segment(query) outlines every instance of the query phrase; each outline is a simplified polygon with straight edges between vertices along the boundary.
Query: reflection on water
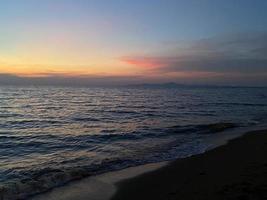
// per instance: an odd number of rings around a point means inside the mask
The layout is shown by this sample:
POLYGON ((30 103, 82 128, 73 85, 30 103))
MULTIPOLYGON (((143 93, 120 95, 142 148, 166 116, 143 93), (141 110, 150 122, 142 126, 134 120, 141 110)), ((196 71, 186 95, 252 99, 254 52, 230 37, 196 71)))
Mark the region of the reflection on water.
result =
POLYGON ((0 184, 6 188, 11 188, 15 185, 18 194, 23 193, 27 195, 30 189, 29 183, 35 185, 37 191, 42 191, 71 180, 92 174, 150 162, 162 161, 186 156, 204 151, 210 145, 205 140, 210 134, 199 134, 210 131, 207 126, 200 125, 228 122, 234 123, 240 126, 249 126, 263 122, 267 115, 267 88, 175 88, 170 89, 122 88, 73 88, 31 87, 20 88, 12 87, 0 87, 0 184))

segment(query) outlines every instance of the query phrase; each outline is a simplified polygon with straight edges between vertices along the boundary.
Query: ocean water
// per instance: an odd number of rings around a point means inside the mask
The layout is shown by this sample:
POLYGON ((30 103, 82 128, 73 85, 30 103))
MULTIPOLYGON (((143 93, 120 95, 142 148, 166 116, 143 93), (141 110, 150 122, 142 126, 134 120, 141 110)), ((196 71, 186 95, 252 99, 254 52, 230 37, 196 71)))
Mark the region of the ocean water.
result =
POLYGON ((125 88, 78 88, 56 87, 8 87, 0 86, 0 199, 21 199, 83 177, 142 164, 170 160, 203 152, 213 145, 209 138, 221 134, 219 124, 231 128, 233 124, 236 129, 255 126, 266 123, 267 115, 267 88, 186 87, 168 88, 125 88))

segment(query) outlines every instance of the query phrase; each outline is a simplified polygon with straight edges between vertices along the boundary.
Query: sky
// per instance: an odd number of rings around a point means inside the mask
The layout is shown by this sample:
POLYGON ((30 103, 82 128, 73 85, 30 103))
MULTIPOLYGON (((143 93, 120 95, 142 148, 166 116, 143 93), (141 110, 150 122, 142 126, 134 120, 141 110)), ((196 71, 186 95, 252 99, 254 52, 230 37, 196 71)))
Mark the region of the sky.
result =
POLYGON ((0 0, 0 83, 25 82, 39 83, 48 82, 103 84, 157 83, 172 82, 191 84, 218 84, 267 86, 267 1, 263 0, 136 0, 46 0, 39 1, 32 0, 0 0))

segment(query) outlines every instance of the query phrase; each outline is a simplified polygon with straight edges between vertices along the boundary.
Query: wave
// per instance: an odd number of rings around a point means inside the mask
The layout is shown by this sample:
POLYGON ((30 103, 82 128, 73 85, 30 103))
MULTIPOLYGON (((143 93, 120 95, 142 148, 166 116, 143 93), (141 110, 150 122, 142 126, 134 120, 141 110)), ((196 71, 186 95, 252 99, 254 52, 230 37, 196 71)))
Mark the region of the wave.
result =
POLYGON ((23 117, 23 115, 22 114, 10 113, 1 113, 0 116, 0 118, 6 118, 19 117, 23 117))
POLYGON ((228 129, 236 128, 240 125, 234 124, 236 123, 224 122, 220 122, 222 123, 217 123, 202 125, 198 125, 198 129, 199 128, 205 132, 199 132, 202 134, 216 133, 224 131, 228 129))
POLYGON ((206 147, 204 143, 210 134, 216 135, 211 138, 217 138, 221 132, 244 126, 248 123, 257 122, 261 124, 265 122, 267 109, 266 102, 266 89, 219 89, 215 92, 209 89, 193 88, 175 90, 144 90, 140 88, 136 90, 129 89, 55 88, 46 87, 42 88, 28 87, 30 88, 6 88, 0 91, 0 156, 2 168, 0 170, 0 182, 4 185, 0 186, 0 198, 21 199, 38 192, 42 192, 70 181, 94 174, 126 167, 130 165, 138 165, 147 162, 156 162, 166 159, 171 160, 177 157, 189 156, 203 151, 206 147))
POLYGON ((251 106, 255 107, 253 106, 259 107, 263 107, 267 106, 267 104, 261 103, 230 103, 225 102, 221 103, 210 103, 205 105, 209 105, 220 106, 220 105, 227 106, 251 106))
POLYGON ((202 153, 208 147, 204 146, 200 146, 195 140, 193 145, 192 143, 188 145, 189 150, 184 147, 181 143, 178 149, 176 143, 171 143, 161 148, 164 148, 158 151, 155 155, 151 157, 145 157, 141 159, 136 156, 129 157, 125 158, 107 158, 99 162, 88 165, 84 165, 67 168, 57 167, 59 168, 54 168, 48 167, 33 171, 28 171, 27 177, 19 180, 10 181, 4 185, 0 186, 0 199, 7 200, 11 200, 26 199, 34 195, 45 192, 51 189, 68 183, 72 181, 81 179, 90 176, 107 172, 144 164, 149 163, 162 161, 167 160, 171 160, 177 157, 177 152, 179 152, 181 157, 185 157, 189 156, 193 154, 202 153), (176 149, 174 152, 174 146, 176 149), (165 151, 167 147, 168 151, 165 151))
POLYGON ((136 140, 140 140, 148 138, 160 138, 177 135, 202 134, 212 134, 224 131, 229 129, 236 128, 241 126, 241 124, 232 123, 228 122, 221 122, 219 123, 196 125, 174 126, 162 128, 155 128, 145 127, 139 131, 133 131, 124 133, 118 131, 114 129, 104 129, 99 132, 101 133, 94 134, 72 135, 53 135, 49 134, 31 135, 0 134, 1 148, 20 147, 39 147, 43 145, 48 148, 64 148, 68 146, 69 148, 75 146, 76 148, 83 147, 86 142, 88 148, 89 144, 108 142, 121 141, 131 140, 132 141, 136 140), (57 143, 60 142, 60 144, 57 143))
POLYGON ((140 113, 135 111, 121 110, 112 110, 108 111, 104 111, 107 112, 118 114, 140 114, 140 113))
MULTIPOLYGON (((198 142, 198 137, 192 137, 195 139, 187 139, 190 137, 183 137, 184 139, 175 140, 167 145, 161 146, 154 150, 154 154, 143 158, 138 158, 138 156, 128 156, 125 158, 107 158, 99 162, 88 165, 84 165, 67 168, 55 168, 49 167, 33 171, 29 171, 26 178, 11 181, 4 185, 0 186, 0 199, 10 200, 21 199, 25 199, 29 196, 44 192, 55 187, 60 186, 69 182, 93 175, 106 172, 147 163, 175 159, 179 154, 179 157, 184 157, 199 153, 200 153, 208 147, 200 145, 202 144, 198 142)), ((215 123, 217 124, 182 126, 174 126, 161 129, 153 129, 149 131, 141 133, 139 132, 133 132, 126 134, 118 134, 114 133, 98 135, 80 135, 76 137, 67 137, 61 139, 68 140, 75 143, 75 141, 93 141, 98 143, 102 140, 108 143, 115 140, 133 140, 149 138, 157 138, 176 135, 196 135, 205 133, 218 132, 235 127, 234 124, 228 123, 215 123)), ((14 138, 17 136, 1 136, 2 139, 7 139, 14 138)), ((34 142, 34 146, 42 145, 34 142)))
POLYGON ((232 123, 228 122, 221 122, 217 123, 197 125, 173 126, 164 128, 156 128, 152 129, 148 127, 145 129, 138 131, 127 132, 127 133, 118 132, 115 130, 102 130, 100 134, 91 134, 72 136, 63 138, 64 141, 89 141, 98 143, 101 142, 106 142, 122 140, 135 140, 149 138, 157 138, 169 136, 173 135, 177 135, 200 134, 209 134, 221 132, 229 129, 236 128, 241 126, 241 124, 232 123))
POLYGON ((89 121, 93 122, 102 121, 100 119, 89 117, 74 117, 76 118, 72 118, 72 120, 80 122, 91 122, 89 121))
POLYGON ((55 126, 56 125, 62 125, 67 122, 64 122, 59 120, 55 120, 49 119, 50 120, 41 119, 43 120, 37 119, 21 119, 17 120, 10 120, 4 121, 0 123, 1 128, 14 129, 22 129, 37 128, 41 128, 50 127, 51 125, 55 126))
POLYGON ((34 171, 28 178, 10 182, 4 185, 0 185, 0 199, 7 200, 11 200, 26 199, 31 196, 44 192, 56 187, 61 186, 69 182, 93 175, 106 172, 116 170, 122 168, 119 166, 129 167, 134 164, 126 164, 131 162, 127 160, 117 159, 107 159, 100 163, 101 164, 96 164, 88 166, 80 166, 73 168, 66 169, 58 168, 44 168, 38 171, 34 171))

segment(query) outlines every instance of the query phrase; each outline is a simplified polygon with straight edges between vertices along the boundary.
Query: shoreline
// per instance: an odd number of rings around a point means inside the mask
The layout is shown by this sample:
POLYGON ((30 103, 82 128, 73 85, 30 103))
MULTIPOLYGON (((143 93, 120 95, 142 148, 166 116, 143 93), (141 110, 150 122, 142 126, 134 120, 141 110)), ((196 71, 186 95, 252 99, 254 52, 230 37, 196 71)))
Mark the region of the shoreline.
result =
POLYGON ((165 166, 170 162, 167 161, 165 162, 154 163, 121 169, 123 170, 109 172, 94 176, 92 176, 79 180, 71 182, 63 186, 55 188, 47 192, 43 193, 34 196, 29 200, 87 200, 90 196, 90 200, 106 200, 111 199, 114 194, 116 193, 117 189, 116 184, 124 180, 130 179, 145 173, 153 171, 165 166))
POLYGON ((117 199, 120 195, 121 191, 125 190, 125 186, 129 185, 128 181, 129 182, 135 181, 139 177, 145 176, 147 174, 156 173, 169 166, 171 166, 178 161, 183 160, 187 160, 196 157, 201 157, 211 151, 213 151, 229 145, 233 141, 239 140, 248 135, 252 132, 258 132, 260 131, 252 131, 248 131, 240 133, 229 139, 221 143, 217 143, 219 145, 202 153, 185 158, 181 158, 173 161, 168 161, 156 163, 142 165, 128 168, 117 171, 109 172, 102 174, 86 178, 76 181, 72 182, 61 187, 55 188, 52 190, 32 197, 31 200, 36 200, 59 199, 72 199, 83 200, 88 199, 89 195, 91 200, 100 200, 117 199))
POLYGON ((202 154, 195 155, 187 158, 178 159, 155 171, 149 172, 117 183, 118 190, 110 200, 152 199, 156 200, 175 199, 191 200, 196 199, 200 200, 229 199, 255 200, 259 199, 267 199, 267 145, 267 130, 250 131, 239 137, 231 140, 226 144, 210 150, 202 154))

